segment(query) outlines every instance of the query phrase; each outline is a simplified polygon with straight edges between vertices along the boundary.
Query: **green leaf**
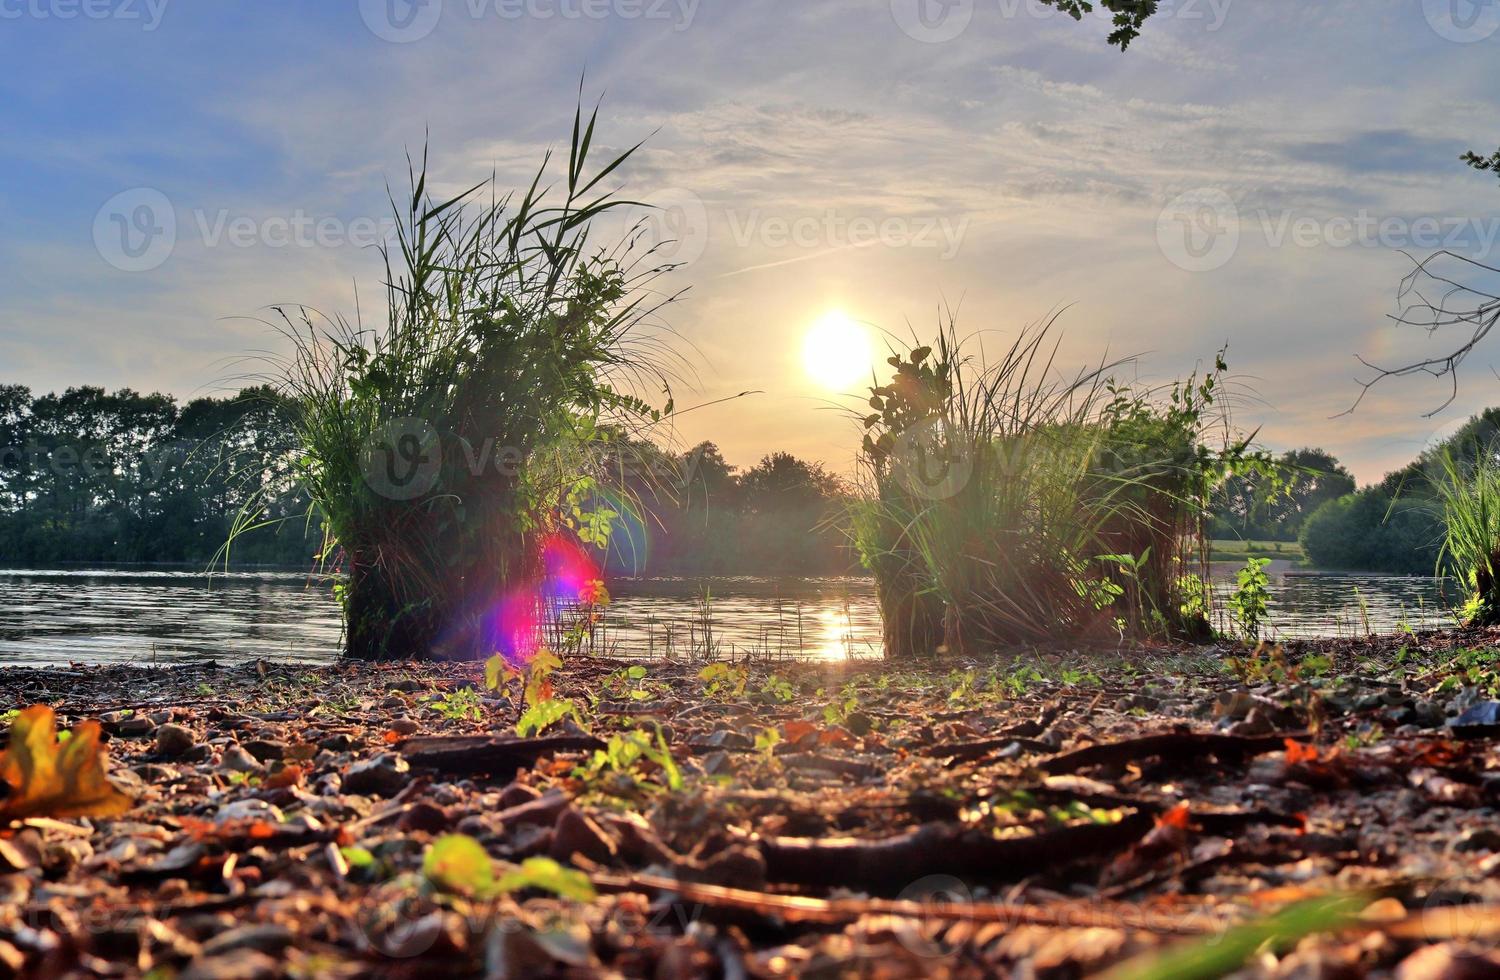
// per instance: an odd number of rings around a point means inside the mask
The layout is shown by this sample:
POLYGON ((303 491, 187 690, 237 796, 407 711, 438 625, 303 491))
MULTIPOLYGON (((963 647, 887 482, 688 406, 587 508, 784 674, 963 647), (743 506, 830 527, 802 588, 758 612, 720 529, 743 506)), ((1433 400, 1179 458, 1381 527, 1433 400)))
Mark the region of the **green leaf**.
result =
POLYGON ((351 869, 358 869, 372 866, 375 862, 374 855, 367 849, 354 846, 340 847, 340 852, 351 869))
POLYGON ((501 688, 508 666, 503 656, 499 654, 495 654, 486 660, 484 668, 485 685, 487 690, 496 691, 501 688))
POLYGON ((474 838, 460 834, 444 835, 431 845, 423 860, 423 875, 435 886, 445 891, 480 897, 485 897, 494 893, 496 887, 489 855, 474 838))
POLYGON ((1267 944, 1279 949, 1288 949, 1305 936, 1337 929, 1348 924, 1370 899, 1360 895, 1340 895, 1314 899, 1293 905, 1269 917, 1238 926, 1223 934, 1170 947, 1166 951, 1149 953, 1125 963, 1106 974, 1110 980, 1209 980, 1235 971, 1258 949, 1267 944))
POLYGON ((517 735, 524 738, 542 731, 561 720, 575 710, 571 700, 563 699, 550 699, 533 705, 525 711, 518 721, 516 727, 517 735))
POLYGON ((518 869, 506 872, 499 880, 495 888, 502 893, 509 893, 530 888, 540 889, 577 902, 590 902, 596 897, 595 889, 586 874, 577 870, 564 868, 553 859, 545 857, 533 857, 525 860, 518 869))

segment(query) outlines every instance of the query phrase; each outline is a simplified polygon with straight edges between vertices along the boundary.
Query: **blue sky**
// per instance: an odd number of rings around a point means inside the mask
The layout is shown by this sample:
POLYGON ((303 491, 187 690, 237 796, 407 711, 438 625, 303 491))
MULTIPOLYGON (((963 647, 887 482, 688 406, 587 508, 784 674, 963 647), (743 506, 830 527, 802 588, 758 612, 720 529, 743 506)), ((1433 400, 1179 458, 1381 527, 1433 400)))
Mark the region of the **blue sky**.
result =
POLYGON ((193 394, 218 390, 244 368, 235 357, 274 343, 259 317, 271 303, 304 303, 329 311, 373 313, 379 260, 366 245, 386 214, 385 184, 405 181, 404 153, 429 137, 440 185, 457 188, 494 173, 514 184, 565 137, 580 74, 605 101, 602 141, 614 147, 652 137, 621 182, 629 194, 668 206, 687 264, 673 279, 691 290, 667 318, 699 352, 699 388, 679 405, 753 388, 765 393, 683 417, 679 439, 715 438, 741 464, 779 447, 848 467, 858 435, 802 363, 802 336, 831 309, 889 329, 929 331, 944 303, 958 308, 961 328, 1003 336, 1063 305, 1064 360, 1083 365, 1104 353, 1143 355, 1133 372, 1155 381, 1183 373, 1229 342, 1231 366, 1258 395, 1239 406, 1239 421, 1274 446, 1325 445, 1368 481, 1400 463, 1483 404, 1500 401, 1500 347, 1475 356, 1457 404, 1432 420, 1421 417, 1446 397, 1442 384, 1414 381, 1383 386, 1352 416, 1334 418, 1357 394, 1355 353, 1395 362, 1440 344, 1387 321, 1407 258, 1439 240, 1481 257, 1500 249, 1500 185, 1458 163, 1458 153, 1500 144, 1500 4, 1493 0, 1179 0, 1169 3, 1125 55, 1105 45, 1102 20, 1074 24, 1028 0, 955 0, 919 20, 912 0, 343 0, 0 0, 0 328, 0 378, 45 390, 86 383, 193 394), (121 252, 149 232, 167 251, 121 252))

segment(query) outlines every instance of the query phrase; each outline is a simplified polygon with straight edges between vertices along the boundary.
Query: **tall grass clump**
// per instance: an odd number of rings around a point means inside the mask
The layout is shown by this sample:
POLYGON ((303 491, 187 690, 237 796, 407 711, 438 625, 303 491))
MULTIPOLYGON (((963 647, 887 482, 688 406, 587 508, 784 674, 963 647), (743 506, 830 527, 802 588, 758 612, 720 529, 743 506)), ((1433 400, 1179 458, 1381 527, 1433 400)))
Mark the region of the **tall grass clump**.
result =
MULTIPOLYGON (((622 443, 663 416, 643 399, 661 391, 672 410, 665 372, 672 350, 653 318, 665 300, 648 286, 665 267, 652 264, 653 249, 629 232, 603 247, 589 237, 603 216, 626 203, 599 185, 629 158, 633 148, 591 172, 588 161, 597 113, 575 114, 566 171, 557 187, 547 187, 551 154, 523 192, 500 196, 492 178, 456 195, 436 199, 429 190, 426 156, 410 169, 410 195, 396 203, 396 234, 386 253, 386 314, 380 327, 279 309, 292 350, 277 381, 293 407, 300 447, 296 472, 326 533, 325 560, 340 572, 347 655, 358 659, 485 656, 536 630, 544 544, 559 534, 592 546, 606 543, 613 511, 594 503, 605 443, 622 443)), ((260 522, 253 507, 239 521, 240 532, 260 522)))
POLYGON ((1163 397, 1114 384, 1109 362, 1067 377, 1056 372, 1052 321, 1022 332, 994 363, 969 357, 950 320, 934 342, 891 357, 892 381, 871 389, 862 454, 862 491, 851 512, 852 535, 863 561, 874 574, 886 627, 887 656, 901 657, 945 648, 950 652, 1115 632, 1137 635, 1198 635, 1207 631, 1202 543, 1209 490, 1230 456, 1248 457, 1245 440, 1217 453, 1203 448, 1220 370, 1175 386, 1163 397))
POLYGON ((1489 626, 1500 624, 1500 464, 1493 445, 1483 451, 1461 455, 1450 448, 1439 454, 1437 472, 1432 482, 1442 510, 1445 527, 1438 563, 1437 575, 1448 567, 1461 578, 1470 594, 1463 610, 1463 621, 1469 626, 1489 626))

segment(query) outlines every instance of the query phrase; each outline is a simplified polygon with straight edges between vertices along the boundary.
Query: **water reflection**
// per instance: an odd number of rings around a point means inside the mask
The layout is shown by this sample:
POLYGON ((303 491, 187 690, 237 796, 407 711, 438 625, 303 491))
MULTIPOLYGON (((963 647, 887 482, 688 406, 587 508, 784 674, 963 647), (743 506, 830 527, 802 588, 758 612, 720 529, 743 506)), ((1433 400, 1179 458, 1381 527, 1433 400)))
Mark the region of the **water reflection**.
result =
MULTIPOLYGON (((268 572, 238 573, 209 580, 197 571, 88 570, 0 571, 0 663, 161 662, 211 658, 222 662, 258 658, 316 662, 335 658, 342 637, 338 611, 327 586, 298 573, 268 572)), ((880 655, 881 624, 872 582, 858 578, 797 579, 730 578, 706 582, 662 579, 610 582, 614 600, 588 645, 593 654, 623 657, 764 656, 838 659, 880 655)), ((1305 575, 1272 566, 1269 635, 1277 638, 1356 635, 1453 626, 1452 607, 1459 603, 1452 583, 1429 578, 1359 575, 1305 575)), ((1231 569, 1216 569, 1215 593, 1220 611, 1233 587, 1231 569)), ((1227 631, 1232 626, 1220 612, 1218 625, 1227 631)))
MULTIPOLYGON (((1273 638, 1351 637, 1411 630, 1450 628, 1457 624, 1454 609, 1464 601, 1454 580, 1428 577, 1332 573, 1312 573, 1272 568, 1267 570, 1271 581, 1267 636, 1273 638)), ((1231 574, 1216 567, 1214 589, 1218 611, 1216 625, 1223 632, 1234 632, 1224 611, 1235 586, 1231 574)))

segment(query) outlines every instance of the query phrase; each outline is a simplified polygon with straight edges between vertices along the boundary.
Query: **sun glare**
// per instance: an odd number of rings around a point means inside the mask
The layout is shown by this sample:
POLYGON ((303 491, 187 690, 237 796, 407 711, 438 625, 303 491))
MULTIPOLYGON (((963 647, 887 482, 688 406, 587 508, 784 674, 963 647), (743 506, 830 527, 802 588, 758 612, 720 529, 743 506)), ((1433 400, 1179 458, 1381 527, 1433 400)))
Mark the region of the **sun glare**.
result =
POLYGON ((871 338, 867 329, 842 311, 835 310, 824 314, 809 329, 803 342, 803 362, 807 374, 820 385, 834 391, 847 391, 869 376, 872 360, 871 338))

